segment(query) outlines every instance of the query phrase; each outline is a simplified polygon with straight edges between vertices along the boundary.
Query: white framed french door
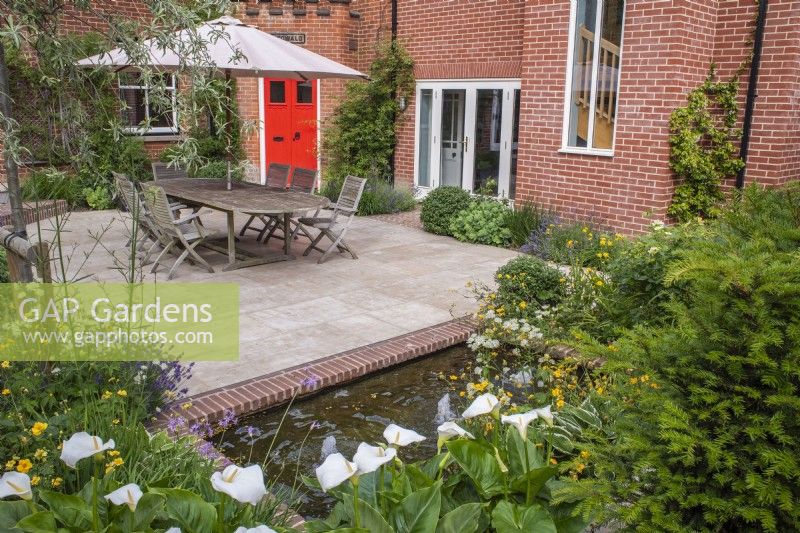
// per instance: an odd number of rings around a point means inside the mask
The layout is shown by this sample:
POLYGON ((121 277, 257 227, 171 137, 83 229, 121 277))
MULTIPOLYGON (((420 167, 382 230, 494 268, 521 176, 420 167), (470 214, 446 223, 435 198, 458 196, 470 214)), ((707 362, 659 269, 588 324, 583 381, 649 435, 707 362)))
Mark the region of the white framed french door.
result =
POLYGON ((471 193, 495 184, 491 191, 501 197, 513 196, 518 129, 520 82, 516 80, 449 80, 445 81, 418 81, 416 91, 415 183, 423 192, 441 186, 459 186, 471 193))

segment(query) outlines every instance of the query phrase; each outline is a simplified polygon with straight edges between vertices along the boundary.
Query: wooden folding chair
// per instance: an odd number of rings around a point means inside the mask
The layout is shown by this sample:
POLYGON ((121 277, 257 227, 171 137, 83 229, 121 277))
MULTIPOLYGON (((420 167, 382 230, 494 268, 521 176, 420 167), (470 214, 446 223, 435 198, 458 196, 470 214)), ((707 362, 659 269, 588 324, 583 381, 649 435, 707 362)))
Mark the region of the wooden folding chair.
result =
MULTIPOLYGON (((248 220, 240 230, 239 235, 244 236, 247 231, 253 231, 258 233, 259 240, 263 237, 265 233, 271 229, 273 225, 279 223, 278 217, 260 214, 244 213, 250 215, 248 220), (252 226, 257 218, 262 224, 260 228, 252 226)), ((275 163, 271 163, 268 168, 266 176, 266 187, 278 189, 286 189, 290 169, 290 165, 286 165, 275 163)))
MULTIPOLYGON (((292 173, 289 190, 308 194, 312 194, 315 188, 317 179, 317 171, 298 167, 295 167, 292 173)), ((282 220, 277 223, 273 223, 265 237, 266 227, 259 236, 259 240, 266 244, 272 237, 282 240, 285 232, 282 226, 282 220), (277 229, 282 230, 280 235, 276 234, 277 229)), ((290 222, 289 232, 292 239, 296 238, 298 232, 302 233, 312 241, 312 238, 308 231, 293 218, 290 222)), ((312 216, 317 216, 318 211, 312 216)))
POLYGON ((214 269, 197 253, 196 248, 205 241, 208 235, 205 229, 199 222, 200 212, 195 212, 179 218, 175 217, 174 212, 169 206, 167 196, 163 188, 153 185, 144 185, 142 193, 144 203, 165 243, 164 248, 154 262, 151 273, 155 273, 159 267, 173 249, 183 250, 169 270, 167 279, 172 279, 177 269, 186 258, 213 273, 214 269))
POLYGON ((311 242, 302 255, 307 256, 313 249, 323 253, 318 262, 323 263, 334 249, 338 249, 340 253, 348 252, 355 260, 358 256, 344 240, 347 231, 358 210, 358 206, 366 184, 366 179, 347 176, 344 182, 336 204, 332 206, 333 212, 330 217, 302 217, 297 220, 301 225, 318 229, 319 233, 311 242), (318 246, 323 238, 329 239, 332 243, 326 250, 318 246))

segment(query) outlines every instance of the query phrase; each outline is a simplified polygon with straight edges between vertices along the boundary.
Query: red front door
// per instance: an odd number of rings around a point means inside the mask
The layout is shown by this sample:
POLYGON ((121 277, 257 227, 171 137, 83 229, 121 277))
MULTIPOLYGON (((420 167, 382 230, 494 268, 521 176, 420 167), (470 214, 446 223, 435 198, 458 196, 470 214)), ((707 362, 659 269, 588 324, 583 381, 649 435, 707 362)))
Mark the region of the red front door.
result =
POLYGON ((317 170, 317 124, 316 109, 317 93, 315 81, 302 82, 284 79, 264 79, 265 111, 265 136, 266 164, 275 163, 288 164, 292 166, 317 170))

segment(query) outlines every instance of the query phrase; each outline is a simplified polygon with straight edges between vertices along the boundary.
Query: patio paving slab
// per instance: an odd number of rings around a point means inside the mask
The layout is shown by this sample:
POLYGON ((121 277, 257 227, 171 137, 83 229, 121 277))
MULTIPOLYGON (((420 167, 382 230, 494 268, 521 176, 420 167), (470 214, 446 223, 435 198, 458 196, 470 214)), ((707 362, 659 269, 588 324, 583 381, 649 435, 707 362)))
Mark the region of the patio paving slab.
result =
MULTIPOLYGON (((186 263, 179 268, 174 282, 227 282, 240 284, 240 360, 235 362, 197 362, 189 393, 197 394, 318 360, 349 350, 443 323, 472 312, 475 306, 466 289, 467 282, 492 283, 494 271, 518 254, 509 250, 461 243, 453 239, 429 234, 415 227, 369 217, 354 219, 347 239, 360 256, 358 261, 336 253, 322 265, 317 265, 318 253, 301 257, 307 242, 304 238, 292 243, 296 260, 227 272, 208 273, 186 263)), ((114 262, 126 260, 125 245, 129 232, 127 215, 116 211, 71 213, 63 223, 62 248, 69 257, 67 272, 69 277, 101 281, 124 281, 114 262)), ((226 264, 226 256, 204 249, 201 253, 217 271, 226 264)), ((202 218, 210 230, 224 230, 224 216, 215 213, 202 218)), ((252 237, 245 237, 240 244, 243 248, 263 252, 263 245, 257 244, 252 237)), ((54 241, 53 221, 42 222, 43 239, 54 241)), ((153 276, 147 267, 144 280, 166 282, 165 268, 153 276)), ((276 252, 283 241, 274 240, 267 246, 276 252)), ((36 227, 29 227, 29 234, 37 235, 36 227)), ((237 216, 237 225, 245 220, 237 216)))

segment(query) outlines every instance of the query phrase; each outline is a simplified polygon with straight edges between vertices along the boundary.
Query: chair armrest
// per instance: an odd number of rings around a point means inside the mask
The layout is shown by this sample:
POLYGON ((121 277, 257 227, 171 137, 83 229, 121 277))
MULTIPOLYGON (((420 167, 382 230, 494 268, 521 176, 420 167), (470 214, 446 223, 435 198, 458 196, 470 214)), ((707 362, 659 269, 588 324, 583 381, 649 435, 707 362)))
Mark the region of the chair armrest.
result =
POLYGON ((171 203, 169 207, 173 211, 175 211, 183 209, 187 209, 188 207, 187 205, 178 203, 171 203))
POLYGON ((204 211, 200 211, 194 212, 178 219, 173 221, 173 225, 179 225, 184 224, 193 220, 198 219, 202 215, 209 215, 213 212, 210 210, 206 210, 204 211))

